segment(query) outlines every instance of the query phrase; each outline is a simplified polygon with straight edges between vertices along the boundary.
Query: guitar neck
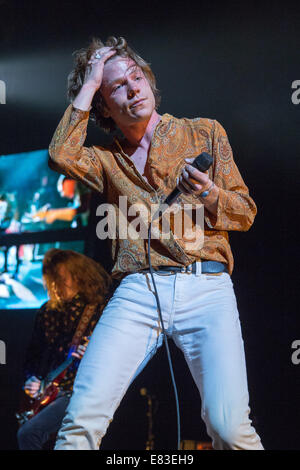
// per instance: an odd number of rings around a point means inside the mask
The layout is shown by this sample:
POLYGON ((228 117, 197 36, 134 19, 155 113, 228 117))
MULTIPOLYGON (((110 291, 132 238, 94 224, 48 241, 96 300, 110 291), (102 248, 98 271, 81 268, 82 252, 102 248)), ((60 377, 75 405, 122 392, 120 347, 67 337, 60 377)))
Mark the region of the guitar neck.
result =
POLYGON ((52 371, 47 375, 46 382, 51 382, 57 377, 66 369, 71 365, 75 358, 71 356, 72 357, 67 358, 63 363, 54 370, 52 371))

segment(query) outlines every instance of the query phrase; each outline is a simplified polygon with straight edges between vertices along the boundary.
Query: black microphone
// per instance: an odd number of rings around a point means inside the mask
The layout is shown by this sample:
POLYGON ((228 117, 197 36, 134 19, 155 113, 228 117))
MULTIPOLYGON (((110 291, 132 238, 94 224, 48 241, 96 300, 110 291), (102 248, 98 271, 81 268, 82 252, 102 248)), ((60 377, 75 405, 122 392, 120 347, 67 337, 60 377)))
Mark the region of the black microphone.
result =
MULTIPOLYGON (((196 157, 191 165, 198 170, 202 172, 204 172, 209 169, 213 162, 213 157, 209 154, 205 152, 202 153, 196 157)), ((165 200, 163 204, 166 204, 170 206, 177 198, 180 195, 181 191, 176 187, 165 200)), ((197 182, 194 179, 195 183, 197 182)))

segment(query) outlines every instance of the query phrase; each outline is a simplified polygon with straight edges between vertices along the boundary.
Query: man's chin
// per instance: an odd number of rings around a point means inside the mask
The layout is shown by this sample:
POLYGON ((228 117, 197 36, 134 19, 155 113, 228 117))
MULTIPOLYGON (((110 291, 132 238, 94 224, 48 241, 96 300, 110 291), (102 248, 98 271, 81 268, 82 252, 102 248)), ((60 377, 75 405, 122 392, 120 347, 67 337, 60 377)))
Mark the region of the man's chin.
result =
POLYGON ((149 120, 151 117, 153 113, 154 109, 153 110, 151 109, 143 108, 141 107, 140 109, 136 109, 133 115, 133 118, 137 120, 149 120))
POLYGON ((138 123, 147 122, 150 120, 153 112, 148 109, 139 109, 141 110, 137 110, 133 113, 131 113, 124 119, 123 117, 122 121, 115 121, 118 128, 123 128, 128 126, 132 126, 138 123))

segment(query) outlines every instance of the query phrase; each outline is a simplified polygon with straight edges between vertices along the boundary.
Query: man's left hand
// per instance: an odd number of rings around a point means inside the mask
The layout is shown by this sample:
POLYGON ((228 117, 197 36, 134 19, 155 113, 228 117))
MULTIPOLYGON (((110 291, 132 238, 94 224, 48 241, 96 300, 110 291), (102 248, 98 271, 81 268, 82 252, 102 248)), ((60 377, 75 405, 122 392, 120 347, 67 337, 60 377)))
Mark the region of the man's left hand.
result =
POLYGON ((209 190, 208 197, 199 199, 204 205, 207 210, 211 213, 216 216, 218 209, 219 189, 210 179, 207 173, 202 172, 198 170, 191 165, 194 159, 186 158, 186 164, 183 168, 177 184, 178 189, 184 194, 189 195, 193 195, 198 198, 202 192, 209 190))
POLYGON ((194 159, 186 159, 187 164, 183 167, 181 175, 180 175, 177 187, 179 188, 181 192, 188 195, 189 194, 196 195, 196 196, 200 194, 211 186, 212 182, 206 173, 200 171, 193 167, 190 163, 192 163, 194 159))
POLYGON ((71 354, 74 357, 79 359, 83 359, 82 358, 86 350, 86 346, 80 345, 79 345, 76 351, 71 354))
POLYGON ((84 337, 85 341, 85 343, 78 346, 76 350, 71 355, 76 358, 81 360, 86 350, 88 342, 89 342, 90 337, 84 337))

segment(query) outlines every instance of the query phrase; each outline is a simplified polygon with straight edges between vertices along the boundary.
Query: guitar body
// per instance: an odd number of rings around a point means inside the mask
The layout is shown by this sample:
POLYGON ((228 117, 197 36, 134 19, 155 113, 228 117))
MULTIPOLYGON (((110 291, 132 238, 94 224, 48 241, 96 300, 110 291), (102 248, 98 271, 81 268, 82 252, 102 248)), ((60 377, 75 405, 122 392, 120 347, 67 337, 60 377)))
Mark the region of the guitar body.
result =
POLYGON ((47 384, 44 386, 42 383, 39 395, 35 398, 30 398, 25 392, 23 395, 19 413, 16 413, 16 417, 20 426, 38 414, 39 412, 56 399, 59 392, 59 384, 65 374, 66 371, 63 371, 54 381, 47 384))
POLYGON ((59 385, 55 383, 51 383, 45 388, 44 392, 41 397, 35 399, 34 403, 32 407, 33 414, 32 417, 34 416, 44 408, 56 399, 57 396, 59 391, 59 385))

